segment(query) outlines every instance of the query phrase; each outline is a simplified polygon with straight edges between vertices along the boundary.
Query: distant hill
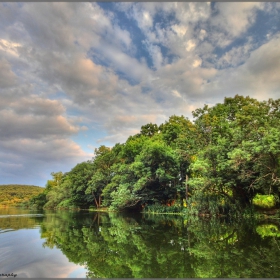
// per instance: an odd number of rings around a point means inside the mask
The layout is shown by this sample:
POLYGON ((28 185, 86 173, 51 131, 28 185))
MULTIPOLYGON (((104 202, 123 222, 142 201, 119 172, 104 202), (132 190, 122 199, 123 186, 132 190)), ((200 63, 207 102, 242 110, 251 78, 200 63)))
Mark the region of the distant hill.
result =
POLYGON ((38 186, 28 185, 0 185, 0 206, 5 206, 3 205, 10 206, 15 206, 21 203, 26 202, 33 196, 38 194, 44 191, 44 188, 38 186))

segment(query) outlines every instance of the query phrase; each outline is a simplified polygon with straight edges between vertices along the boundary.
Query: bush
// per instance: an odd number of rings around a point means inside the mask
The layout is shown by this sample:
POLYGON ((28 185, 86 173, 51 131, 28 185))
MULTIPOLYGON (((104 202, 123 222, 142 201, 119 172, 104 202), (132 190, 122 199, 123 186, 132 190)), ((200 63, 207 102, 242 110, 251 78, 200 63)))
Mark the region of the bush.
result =
POLYGON ((169 206, 158 204, 152 204, 154 205, 149 205, 144 208, 144 212, 147 213, 181 213, 183 209, 182 207, 177 205, 169 206))
POLYGON ((62 201, 57 205, 56 209, 57 208, 75 208, 75 204, 74 206, 73 203, 71 199, 67 199, 62 201))
POLYGON ((271 237, 277 236, 275 237, 280 237, 280 232, 277 226, 273 224, 266 224, 264 225, 259 225, 256 229, 257 232, 262 238, 267 237, 271 237))
POLYGON ((257 194, 253 199, 253 205, 258 206, 258 207, 267 209, 272 208, 276 205, 276 201, 273 195, 263 195, 257 194))

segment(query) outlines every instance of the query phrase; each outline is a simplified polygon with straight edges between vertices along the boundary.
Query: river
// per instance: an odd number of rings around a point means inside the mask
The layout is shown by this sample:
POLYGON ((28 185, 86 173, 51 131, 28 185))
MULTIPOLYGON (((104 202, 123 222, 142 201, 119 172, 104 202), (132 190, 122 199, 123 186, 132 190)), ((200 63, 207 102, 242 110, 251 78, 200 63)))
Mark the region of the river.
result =
POLYGON ((100 213, 84 211, 34 211, 15 208, 0 208, 0 274, 13 274, 20 278, 155 278, 272 278, 279 277, 280 269, 280 233, 279 220, 256 221, 249 219, 237 222, 213 219, 207 220, 187 221, 183 216, 169 215, 146 215, 138 213, 100 213))

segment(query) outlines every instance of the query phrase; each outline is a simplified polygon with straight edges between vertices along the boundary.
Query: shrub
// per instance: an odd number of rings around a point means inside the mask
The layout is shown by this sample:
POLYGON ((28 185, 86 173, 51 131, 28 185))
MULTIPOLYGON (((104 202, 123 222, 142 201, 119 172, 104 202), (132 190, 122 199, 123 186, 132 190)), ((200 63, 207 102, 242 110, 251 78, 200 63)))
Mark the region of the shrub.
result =
POLYGON ((57 206, 56 208, 75 208, 71 199, 68 199, 61 201, 57 206))
POLYGON ((256 229, 257 232, 262 238, 272 236, 280 237, 280 232, 277 226, 273 224, 267 224, 263 225, 259 225, 256 229))
POLYGON ((183 208, 177 205, 169 206, 158 204, 152 204, 154 205, 149 205, 144 208, 144 212, 147 213, 181 213, 183 208))
POLYGON ((253 199, 253 205, 257 206, 261 208, 266 208, 266 209, 274 207, 276 205, 276 201, 273 195, 263 195, 257 194, 253 199))

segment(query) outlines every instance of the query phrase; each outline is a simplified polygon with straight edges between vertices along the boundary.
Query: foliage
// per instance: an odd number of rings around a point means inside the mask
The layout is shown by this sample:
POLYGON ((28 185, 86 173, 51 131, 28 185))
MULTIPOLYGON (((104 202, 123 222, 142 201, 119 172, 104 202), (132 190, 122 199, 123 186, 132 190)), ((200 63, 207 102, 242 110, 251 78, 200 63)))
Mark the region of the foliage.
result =
POLYGON ((84 215, 77 212, 61 211, 56 214, 46 216, 41 226, 41 237, 45 239, 44 246, 52 248, 56 245, 70 261, 85 266, 88 271, 88 278, 237 278, 267 278, 279 277, 279 239, 277 227, 270 227, 262 239, 259 228, 251 218, 240 222, 229 222, 219 219, 199 220, 195 222, 187 222, 182 215, 138 215, 114 213, 92 213, 84 215))
POLYGON ((265 224, 257 226, 256 231, 262 238, 269 237, 280 237, 280 231, 277 226, 278 225, 272 224, 265 224))
POLYGON ((175 205, 169 206, 158 204, 154 204, 152 205, 148 205, 144 210, 145 213, 153 213, 151 214, 160 213, 182 213, 183 209, 182 209, 181 205, 175 205))
POLYGON ((70 171, 63 174, 62 172, 52 173, 53 179, 47 182, 45 196, 38 197, 34 204, 41 206, 45 200, 44 208, 71 207, 88 208, 92 206, 99 208, 104 206, 116 210, 133 209, 142 210, 146 207, 152 209, 161 206, 164 212, 176 211, 170 207, 175 200, 183 210, 184 203, 189 215, 228 215, 239 216, 242 211, 254 203, 256 195, 272 195, 278 204, 280 191, 280 99, 275 100, 259 101, 252 98, 237 95, 233 97, 224 98, 224 102, 211 107, 206 105, 193 111, 193 122, 183 116, 172 116, 164 123, 159 125, 151 123, 142 126, 139 133, 129 137, 126 142, 122 144, 118 143, 111 148, 103 145, 96 149, 94 158, 90 161, 79 163, 70 171))
POLYGON ((200 197, 197 192, 201 192, 201 196, 216 194, 220 197, 224 197, 233 205, 239 203, 244 206, 250 204, 253 198, 257 193, 264 194, 273 194, 279 198, 280 176, 280 171, 279 167, 280 159, 279 132, 279 108, 280 100, 275 101, 271 100, 262 102, 256 100, 248 97, 236 96, 233 98, 225 98, 224 104, 218 104, 210 109, 207 105, 202 109, 197 109, 193 114, 196 119, 195 123, 199 132, 198 145, 201 145, 201 149, 198 153, 196 161, 191 164, 190 169, 192 176, 189 183, 193 190, 194 195, 200 197))
POLYGON ((19 205, 27 203, 32 196, 36 195, 40 195, 44 190, 44 188, 38 186, 24 185, 0 185, 0 205, 19 206, 19 205))
POLYGON ((265 195, 257 194, 253 199, 253 205, 255 205, 262 208, 271 208, 275 206, 276 204, 276 203, 275 199, 273 195, 265 195))

